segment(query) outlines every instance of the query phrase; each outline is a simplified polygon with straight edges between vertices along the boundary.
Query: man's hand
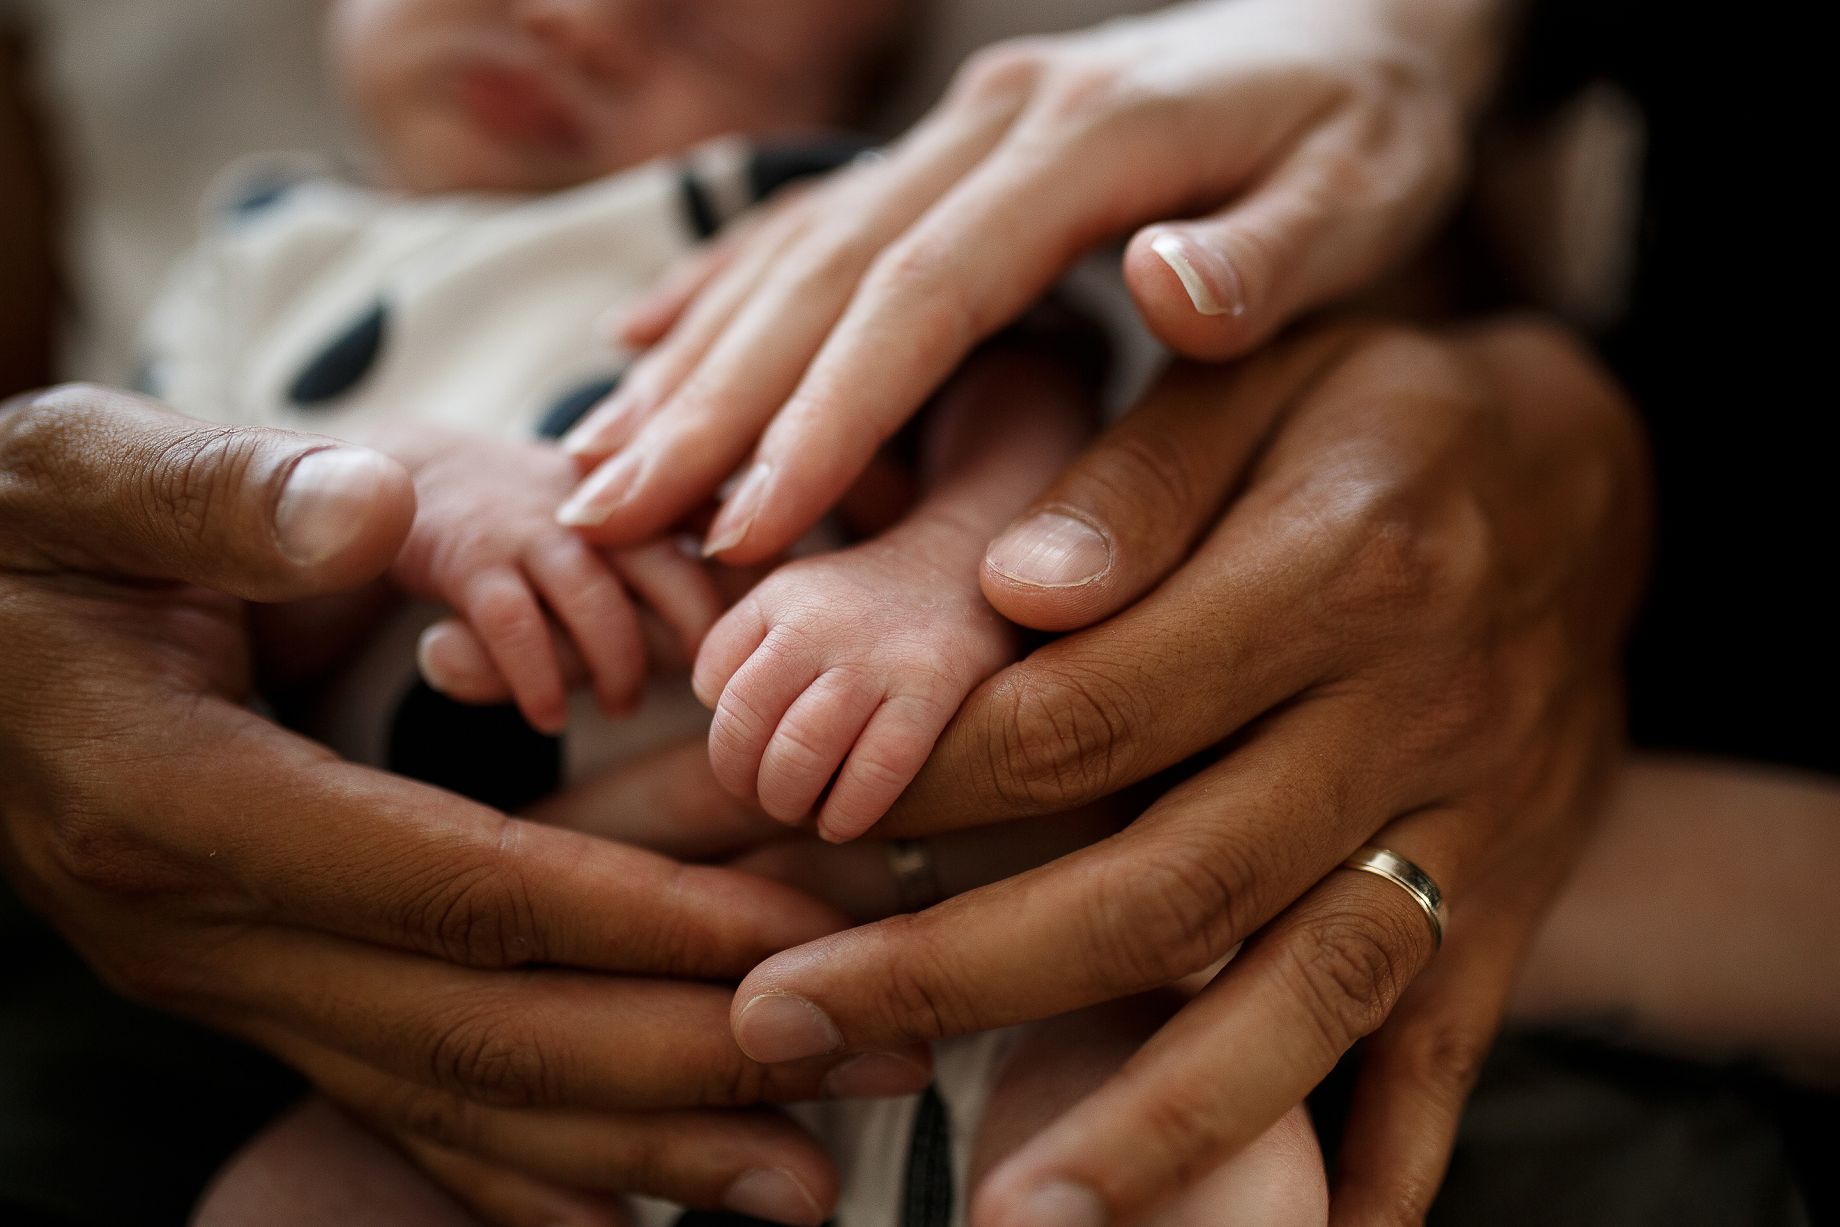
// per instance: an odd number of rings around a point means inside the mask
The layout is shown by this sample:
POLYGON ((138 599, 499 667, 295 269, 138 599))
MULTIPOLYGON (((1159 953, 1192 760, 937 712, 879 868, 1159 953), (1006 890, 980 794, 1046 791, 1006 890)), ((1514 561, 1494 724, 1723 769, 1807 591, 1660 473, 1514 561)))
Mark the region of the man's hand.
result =
POLYGON ((740 1054, 725 1025, 730 980, 775 951, 840 928, 837 912, 781 885, 507 817, 432 789, 347 764, 252 713, 245 599, 282 600, 335 591, 371 578, 389 564, 414 511, 406 475, 382 456, 314 437, 206 426, 114 392, 76 387, 0 408, 0 841, 8 877, 124 993, 249 1038, 297 1067, 334 1098, 405 1138, 429 1166, 500 1221, 606 1223, 610 1210, 592 1193, 637 1191, 797 1223, 820 1223, 835 1196, 835 1172, 812 1140, 779 1114, 732 1109, 775 1100, 913 1091, 927 1080, 923 1051, 767 1068, 740 1054))
POLYGON ((1293 1107, 1358 1038, 1373 1036, 1341 1163, 1338 1222, 1398 1222, 1420 1215, 1436 1189, 1467 1086, 1493 1033, 1525 942, 1575 852, 1619 743, 1618 647, 1643 571, 1647 499, 1642 453, 1627 408, 1575 348, 1539 328, 1508 326, 1442 341, 1397 331, 1334 327, 1285 342, 1236 369, 1178 369, 989 551, 985 591, 1009 617, 1043 629, 1089 628, 1049 644, 976 691, 888 822, 890 833, 923 834, 1068 809, 1185 763, 1189 773, 1116 837, 912 917, 901 917, 771 958, 742 984, 732 1018, 743 1049, 766 1062, 897 1045, 1048 1016, 1186 977, 1251 943, 1118 1077, 1017 1153, 987 1181, 974 1206, 978 1227, 1074 1227, 1133 1220, 1293 1107), (1365 843, 1391 848, 1429 871, 1451 901, 1452 932, 1440 955, 1418 904, 1387 881, 1336 867, 1365 843))

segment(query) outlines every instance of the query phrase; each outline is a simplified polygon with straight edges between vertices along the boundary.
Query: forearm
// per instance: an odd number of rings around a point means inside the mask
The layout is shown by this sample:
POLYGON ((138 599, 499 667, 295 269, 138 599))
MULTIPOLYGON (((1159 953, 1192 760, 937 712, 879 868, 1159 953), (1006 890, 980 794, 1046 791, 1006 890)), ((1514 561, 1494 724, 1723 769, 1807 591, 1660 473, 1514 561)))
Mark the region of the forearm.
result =
POLYGON ((1840 1085, 1840 955, 1830 938, 1840 927, 1840 895, 1833 882, 1840 865, 1840 782, 1753 767, 1640 757, 1625 770, 1609 813, 1535 942, 1514 1003, 1517 1014, 1535 1020, 1609 1020, 1629 1026, 1635 1039, 1714 1056, 1760 1056, 1792 1074, 1840 1085))

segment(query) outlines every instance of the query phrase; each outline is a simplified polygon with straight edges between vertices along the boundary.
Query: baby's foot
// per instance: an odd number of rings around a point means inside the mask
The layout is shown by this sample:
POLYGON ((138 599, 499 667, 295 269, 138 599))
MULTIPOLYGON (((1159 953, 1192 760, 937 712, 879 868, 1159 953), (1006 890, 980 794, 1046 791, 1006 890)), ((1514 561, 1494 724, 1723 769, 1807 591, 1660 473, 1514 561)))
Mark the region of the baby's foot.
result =
POLYGON ((464 620, 527 720, 540 731, 559 732, 566 722, 569 674, 575 658, 608 713, 625 712, 637 699, 645 677, 646 651, 630 587, 694 648, 720 607, 706 571, 665 541, 615 552, 598 550, 555 523, 554 509, 575 483, 575 465, 553 445, 441 434, 384 447, 404 461, 414 477, 418 506, 412 531, 392 571, 404 591, 450 605, 464 620))
POLYGON ((979 594, 977 565, 985 540, 958 523, 910 521, 884 536, 846 550, 795 562, 771 574, 720 620, 704 642, 694 675, 696 694, 715 711, 710 734, 711 763, 724 786, 783 822, 797 822, 809 814, 829 786, 818 816, 819 833, 833 842, 855 838, 881 817, 918 772, 939 735, 971 689, 1015 658, 1014 633, 979 594))

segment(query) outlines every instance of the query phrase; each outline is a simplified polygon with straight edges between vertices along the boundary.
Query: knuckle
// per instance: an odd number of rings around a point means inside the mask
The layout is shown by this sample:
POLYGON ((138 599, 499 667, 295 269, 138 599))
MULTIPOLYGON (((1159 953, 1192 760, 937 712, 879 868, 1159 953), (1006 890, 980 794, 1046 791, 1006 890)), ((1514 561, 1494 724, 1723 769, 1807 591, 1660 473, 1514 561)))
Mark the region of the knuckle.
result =
POLYGON ((1249 871, 1231 852, 1190 842, 1140 856, 1107 872, 1095 885, 1086 941, 1080 944, 1085 957, 1098 961, 1110 981, 1123 977, 1132 992, 1166 984, 1207 966, 1226 952, 1241 933, 1241 917, 1248 894, 1249 871), (1116 925, 1118 916, 1131 916, 1131 926, 1116 925))
POLYGON ((234 488, 253 458, 250 450, 240 444, 241 433, 230 427, 206 426, 183 432, 162 446, 142 471, 140 493, 147 522, 168 525, 182 536, 195 537, 218 516, 218 503, 224 491, 234 488))
POLYGON ((910 931, 922 924, 915 916, 896 916, 878 923, 894 933, 890 947, 918 953, 891 966, 880 986, 882 1016, 887 1022, 887 1034, 903 1042, 929 1042, 981 1029, 981 1020, 961 996, 948 990, 955 981, 946 966, 935 952, 938 943, 914 939, 910 931))
POLYGON ((1491 1046, 1490 1037, 1466 1025, 1448 1022, 1420 1027, 1401 1039, 1398 1056, 1404 1075, 1431 1095, 1439 1108, 1449 1113, 1452 1120, 1478 1079, 1491 1046))
POLYGON ((1147 1143, 1142 1152, 1157 1155, 1166 1167, 1166 1187, 1188 1188, 1205 1174, 1206 1161, 1217 1156, 1217 1143, 1222 1140, 1219 1093, 1209 1081, 1197 1079, 1185 1085, 1163 1084, 1140 1108, 1141 1128, 1147 1143))
MULTIPOLYGON (((509 968, 530 961, 538 952, 530 893, 516 871, 511 857, 494 855, 484 862, 458 871, 443 862, 419 890, 412 887, 405 913, 405 928, 438 957, 458 965, 488 969, 509 968)), ((508 822, 506 840, 514 826, 508 822)))
POLYGON ((1397 951, 1412 949, 1413 939, 1401 932, 1399 920, 1376 907, 1361 907, 1303 928, 1300 942, 1290 951, 1291 973, 1302 991, 1302 998, 1327 1045, 1338 1054, 1385 1022, 1411 974, 1397 951))
POLYGON ((1164 430, 1134 429, 1127 427, 1116 432, 1105 449, 1105 464, 1091 466, 1091 477, 1112 503, 1125 507, 1144 507, 1143 524, 1185 524, 1204 512, 1203 482, 1196 468, 1196 458, 1192 449, 1185 449, 1178 434, 1164 430))
POLYGON ((56 867, 70 880, 89 891, 122 900, 145 901, 198 888, 194 875, 184 873, 143 836, 133 831, 104 810, 79 798, 68 798, 57 809, 49 830, 49 850, 56 867))
POLYGON ((907 236, 879 255, 870 271, 869 291, 888 299, 925 305, 923 321, 929 343, 967 347, 988 330, 986 317, 970 295, 960 250, 944 236, 924 230, 907 236))
POLYGON ((417 1087, 404 1091, 394 1101, 382 1106, 376 1114, 405 1132, 447 1149, 469 1150, 476 1144, 478 1131, 476 1111, 468 1102, 448 1094, 417 1087))
POLYGON ((476 1002, 452 1008, 438 1021, 426 1045, 425 1058, 431 1083, 485 1102, 517 1107, 547 1106, 557 1102, 558 1082, 551 1054, 521 1027, 515 1011, 502 1002, 476 1002))
POLYGON ((1104 794, 1115 781, 1122 758, 1133 744, 1133 722, 1123 694, 1080 671, 1039 669, 1017 670, 999 681, 990 707, 999 724, 997 735, 987 740, 993 759, 989 767, 998 795, 1020 810, 1046 810, 1080 803, 1104 794))
POLYGON ((1013 39, 986 47, 968 58, 956 77, 952 93, 956 101, 973 106, 997 105, 1014 108, 1029 97, 1048 70, 1050 62, 1047 39, 1013 39))

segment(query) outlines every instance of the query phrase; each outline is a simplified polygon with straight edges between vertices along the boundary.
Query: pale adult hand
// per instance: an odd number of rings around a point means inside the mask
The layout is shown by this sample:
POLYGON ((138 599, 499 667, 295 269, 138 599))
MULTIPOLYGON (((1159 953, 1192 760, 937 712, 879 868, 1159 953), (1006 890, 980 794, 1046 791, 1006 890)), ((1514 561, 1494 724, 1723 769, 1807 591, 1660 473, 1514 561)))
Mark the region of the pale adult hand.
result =
POLYGON ((726 1025, 730 981, 774 951, 839 928, 840 914, 782 885, 504 816, 436 790, 348 764, 252 713, 247 600, 287 600, 345 589, 383 571, 407 529, 414 504, 404 473, 381 455, 308 436, 202 425, 118 392, 71 387, 0 407, 0 815, 0 850, 8 877, 106 979, 128 995, 239 1035, 281 1056, 341 1103, 410 1139, 433 1168, 507 1224, 610 1223, 617 1209, 593 1194, 639 1191, 794 1223, 820 1223, 835 1194, 835 1172, 812 1139, 779 1114, 746 1107, 768 1101, 914 1090, 927 1079, 924 1052, 766 1068, 739 1053, 726 1025))
POLYGON ((1646 473, 1632 415, 1597 370, 1569 343, 1538 328, 1508 325, 1445 340, 1351 325, 1284 341, 1237 369, 1179 369, 1101 441, 989 552, 985 591, 1010 617, 1043 628, 1091 627, 1045 646, 976 691, 883 829, 914 836, 1068 808, 1185 763, 1189 773, 1116 837, 920 914, 883 922, 772 957, 742 984, 732 1016, 741 1047, 763 1062, 885 1047, 1047 1016, 1190 976, 1246 940, 1248 948, 1113 1080, 996 1170, 974 1203, 977 1227, 1084 1227, 1133 1220, 1296 1105, 1357 1039, 1372 1036, 1339 1171, 1338 1223, 1397 1223, 1421 1217, 1437 1186, 1466 1091, 1495 1028, 1525 943, 1573 856, 1619 742, 1618 645, 1640 581, 1646 534, 1646 473), (1385 880, 1336 868, 1369 842, 1415 860, 1445 889, 1453 929, 1440 954, 1418 904, 1385 880))
POLYGON ((753 454, 753 463, 709 530, 709 547, 727 562, 761 561, 784 549, 834 504, 870 457, 982 340, 1027 309, 1086 251, 1138 228, 1125 257, 1126 276, 1149 325, 1182 353, 1212 360, 1247 352, 1302 311, 1347 294, 1405 255, 1440 213, 1459 178, 1462 120, 1489 78, 1501 0, 1204 0, 1083 33, 1002 44, 973 58, 941 105, 881 160, 857 166, 782 208, 639 308, 629 341, 670 334, 633 368, 619 392, 574 430, 567 445, 589 462, 606 459, 565 511, 567 522, 610 544, 640 540, 680 520, 753 454))

